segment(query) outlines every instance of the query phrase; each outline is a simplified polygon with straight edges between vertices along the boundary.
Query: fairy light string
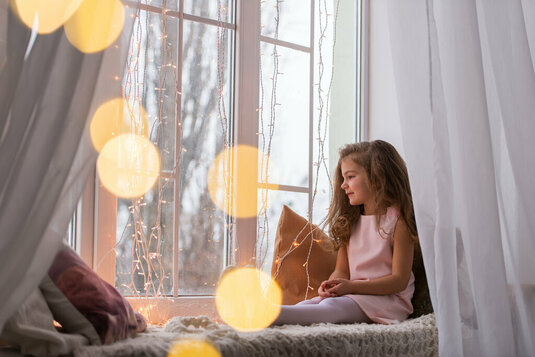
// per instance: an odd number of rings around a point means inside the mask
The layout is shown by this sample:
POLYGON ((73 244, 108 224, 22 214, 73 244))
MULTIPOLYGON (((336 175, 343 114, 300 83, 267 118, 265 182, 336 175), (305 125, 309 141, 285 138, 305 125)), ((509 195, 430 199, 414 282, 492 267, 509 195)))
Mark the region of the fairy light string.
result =
MULTIPOLYGON (((328 13, 327 0, 322 0, 318 9, 318 17, 320 32, 318 43, 319 50, 317 94, 318 104, 318 116, 317 133, 318 149, 317 160, 314 164, 315 170, 315 179, 312 193, 311 206, 311 216, 308 221, 299 232, 288 249, 280 257, 276 257, 277 268, 274 274, 275 279, 278 275, 284 260, 295 250, 302 244, 309 242, 306 260, 304 264, 307 281, 307 287, 305 294, 305 299, 307 299, 309 290, 313 290, 310 284, 309 261, 314 241, 313 237, 316 230, 322 230, 318 227, 324 226, 327 217, 325 216, 317 226, 313 225, 312 221, 314 204, 317 192, 321 167, 325 168, 325 172, 328 179, 331 196, 332 194, 332 183, 327 165, 327 159, 324 151, 327 134, 327 127, 329 116, 330 95, 333 81, 334 66, 331 66, 330 78, 327 92, 325 93, 322 87, 324 73, 325 71, 323 57, 323 42, 326 37, 329 23, 328 18, 332 15, 328 13), (298 242, 299 237, 307 227, 311 230, 298 242)), ((339 10, 340 0, 336 1, 335 18, 333 22, 333 32, 332 59, 334 64, 334 58, 336 39, 336 27, 339 10)))
MULTIPOLYGON (((146 196, 133 201, 134 208, 132 212, 134 221, 136 238, 135 242, 137 247, 135 256, 138 261, 146 263, 137 265, 137 270, 143 278, 144 282, 143 286, 145 297, 161 295, 165 296, 164 279, 165 273, 161 259, 161 209, 163 190, 160 179, 157 184, 156 218, 149 228, 144 222, 142 207, 147 207, 146 196), (149 233, 148 238, 145 233, 146 228, 149 233), (153 252, 154 246, 156 252, 153 252)), ((137 70, 135 79, 132 84, 136 91, 141 91, 134 99, 141 108, 145 94, 145 83, 147 83, 147 72, 146 67, 149 54, 149 30, 144 34, 140 28, 139 36, 136 40, 140 45, 144 38, 145 46, 143 51, 138 50, 135 58, 137 70), (144 68, 142 69, 143 79, 139 79, 139 72, 140 58, 142 51, 144 55, 143 62, 144 68)), ((149 138, 154 137, 154 130, 156 130, 156 144, 160 147, 161 135, 161 121, 163 106, 163 97, 165 89, 166 71, 161 64, 158 68, 158 87, 156 87, 158 113, 151 127, 149 138)), ((167 63, 167 53, 166 38, 167 38, 165 13, 162 9, 161 27, 162 31, 159 46, 162 63, 167 63)), ((145 29, 149 29, 149 14, 145 13, 145 29)), ((134 277, 137 271, 133 270, 130 284, 134 286, 135 282, 134 277)), ((142 19, 137 17, 140 24, 142 19)), ((162 4, 165 8, 165 0, 162 4)))
MULTIPOLYGON (((166 136, 163 132, 168 117, 165 111, 168 94, 167 84, 172 76, 177 76, 177 66, 169 63, 172 59, 167 30, 167 16, 178 16, 173 12, 169 12, 164 1, 161 7, 160 23, 154 22, 155 16, 148 20, 149 12, 159 8, 152 6, 139 6, 136 15, 136 30, 132 37, 127 66, 129 70, 123 83, 125 95, 142 103, 145 94, 136 91, 151 88, 145 85, 153 79, 147 77, 149 65, 157 67, 151 72, 156 73, 157 81, 154 90, 156 94, 157 113, 154 119, 150 136, 163 153, 166 148, 165 144, 166 136), (149 55, 150 51, 159 51, 155 64, 149 55), (159 35, 159 41, 154 41, 154 35, 159 35), (140 15, 139 8, 147 10, 140 15), (140 43, 146 48, 140 50, 140 43)), ((125 239, 132 239, 131 252, 131 280, 121 285, 132 295, 138 297, 164 297, 169 295, 168 279, 162 254, 165 247, 166 255, 175 254, 184 249, 178 248, 176 253, 166 251, 171 247, 161 245, 164 228, 162 224, 163 206, 167 203, 165 193, 171 182, 163 170, 158 184, 153 190, 153 198, 145 196, 133 201, 129 207, 129 220, 130 228, 124 231, 119 244, 125 239), (148 209, 157 215, 148 215, 148 209), (142 278, 142 286, 138 281, 142 278), (147 204, 151 205, 143 209, 147 204)), ((210 97, 218 99, 213 106, 205 108, 207 114, 214 109, 220 118, 223 148, 228 147, 228 120, 226 110, 226 95, 224 88, 226 77, 226 55, 227 39, 224 20, 228 17, 228 8, 218 1, 217 52, 217 82, 215 90, 209 90, 210 97)), ((177 138, 180 144, 178 155, 189 152, 184 146, 182 138, 177 138)), ((173 87, 176 100, 180 100, 181 94, 178 85, 173 87)), ((182 122, 178 121, 177 126, 177 133, 183 133, 182 122)), ((210 220, 214 217, 212 213, 200 207, 210 220)), ((205 286, 215 286, 215 283, 204 281, 199 284, 205 286)), ((232 237, 232 223, 224 225, 229 229, 232 237)), ((182 120, 186 118, 187 113, 183 115, 182 120)), ((175 198, 179 194, 175 191, 175 198)), ((227 160, 226 167, 230 166, 227 160)), ((238 252, 236 247, 233 252, 238 252)), ((211 238, 206 242, 212 242, 211 238)))
MULTIPOLYGON (((269 230, 269 220, 267 207, 269 191, 267 187, 269 176, 269 161, 271 156, 272 140, 275 132, 276 116, 276 106, 280 105, 277 101, 277 86, 278 76, 283 74, 279 72, 279 56, 276 41, 271 54, 273 62, 273 68, 270 79, 272 81, 270 97, 270 114, 268 126, 267 140, 266 138, 264 118, 264 103, 265 91, 262 70, 262 60, 259 61, 260 101, 260 107, 258 108, 260 125, 258 134, 261 145, 260 156, 260 177, 261 207, 258 213, 258 217, 262 217, 262 224, 257 224, 257 244, 255 244, 255 257, 254 257, 257 268, 261 268, 264 264, 269 250, 270 239, 269 230), (259 255, 259 251, 263 253, 260 259, 255 259, 259 255)), ((279 0, 275 0, 274 31, 273 39, 278 40, 279 36, 280 12, 280 5, 283 1, 279 0)), ((262 53, 260 53, 260 58, 262 57, 262 53)))
MULTIPOLYGON (((128 52, 125 75, 122 84, 122 96, 125 100, 126 110, 132 123, 131 127, 133 135, 141 123, 138 120, 144 104, 146 84, 152 79, 148 79, 148 66, 157 66, 151 56, 154 52, 159 50, 160 65, 156 67, 157 76, 155 80, 156 106, 156 113, 149 131, 149 136, 161 150, 165 152, 164 122, 168 119, 165 112, 165 99, 168 95, 166 91, 169 71, 176 71, 176 66, 169 63, 170 45, 167 40, 166 0, 162 5, 160 25, 156 27, 150 20, 150 13, 142 10, 141 1, 131 7, 132 11, 131 15, 134 25, 128 52), (150 41, 150 35, 159 36, 160 41, 150 41)), ((130 252, 131 258, 129 280, 119 285, 134 297, 164 297, 168 295, 166 288, 166 276, 165 265, 162 259, 162 204, 166 204, 165 193, 170 181, 162 171, 151 196, 151 202, 147 201, 146 195, 132 200, 128 206, 129 217, 113 252, 117 252, 117 246, 128 246, 126 240, 131 239, 130 252), (143 210, 150 203, 152 207, 147 208, 155 211, 155 217, 145 217, 143 210)), ((155 308, 152 304, 148 304, 140 309, 147 313, 155 308)), ((124 257, 118 256, 118 261, 124 261, 124 257)), ((118 270, 118 275, 124 274, 118 270)))

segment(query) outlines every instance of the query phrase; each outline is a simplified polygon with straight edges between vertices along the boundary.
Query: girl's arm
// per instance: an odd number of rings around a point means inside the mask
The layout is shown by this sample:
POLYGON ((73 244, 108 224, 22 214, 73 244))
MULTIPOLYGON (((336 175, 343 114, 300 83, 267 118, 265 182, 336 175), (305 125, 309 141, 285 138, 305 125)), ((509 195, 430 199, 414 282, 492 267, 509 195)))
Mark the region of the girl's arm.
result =
POLYGON ((350 276, 349 271, 349 265, 346 246, 344 245, 339 248, 336 261, 335 270, 330 274, 329 280, 323 281, 318 289, 319 296, 323 298, 336 296, 336 294, 327 292, 328 289, 333 287, 335 285, 327 283, 333 280, 331 279, 349 279, 350 276))
POLYGON ((414 250, 414 244, 410 237, 406 224, 402 219, 399 219, 395 227, 393 249, 392 274, 387 276, 367 281, 351 281, 346 278, 332 278, 325 284, 333 286, 326 291, 338 296, 350 294, 387 295, 394 294, 402 291, 407 287, 410 277, 412 266, 414 250))
POLYGON ((344 245, 339 248, 336 262, 335 269, 331 275, 330 274, 329 280, 339 278, 345 279, 349 279, 350 276, 349 271, 349 265, 347 251, 347 247, 344 245))

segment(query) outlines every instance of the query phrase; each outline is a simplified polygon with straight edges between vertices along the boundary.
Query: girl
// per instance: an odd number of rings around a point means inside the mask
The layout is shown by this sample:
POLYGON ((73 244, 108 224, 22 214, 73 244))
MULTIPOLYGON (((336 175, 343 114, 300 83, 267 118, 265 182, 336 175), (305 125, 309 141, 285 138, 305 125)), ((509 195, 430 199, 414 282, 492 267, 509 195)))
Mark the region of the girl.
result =
POLYGON ((393 146, 386 142, 379 140, 371 142, 363 142, 347 145, 340 150, 340 158, 336 167, 333 197, 327 220, 330 235, 335 241, 338 251, 335 269, 328 280, 322 282, 318 290, 319 296, 293 305, 283 305, 279 316, 273 324, 308 324, 322 322, 339 323, 372 322, 387 324, 397 323, 406 319, 413 310, 411 300, 414 290, 414 276, 411 270, 415 245, 418 240, 408 176, 405 163, 393 146))

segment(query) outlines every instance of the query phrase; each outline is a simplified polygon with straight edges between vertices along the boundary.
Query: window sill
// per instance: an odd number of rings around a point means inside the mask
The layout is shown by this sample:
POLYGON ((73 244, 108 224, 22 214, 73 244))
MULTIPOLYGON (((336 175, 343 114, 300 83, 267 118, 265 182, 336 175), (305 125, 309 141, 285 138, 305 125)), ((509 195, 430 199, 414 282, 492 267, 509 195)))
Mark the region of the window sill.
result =
POLYGON ((196 316, 203 315, 217 322, 221 322, 215 305, 215 297, 211 296, 195 296, 193 297, 162 297, 158 298, 144 297, 126 297, 127 301, 130 303, 134 310, 142 314, 147 320, 148 324, 153 325, 163 325, 171 318, 177 316, 196 316))

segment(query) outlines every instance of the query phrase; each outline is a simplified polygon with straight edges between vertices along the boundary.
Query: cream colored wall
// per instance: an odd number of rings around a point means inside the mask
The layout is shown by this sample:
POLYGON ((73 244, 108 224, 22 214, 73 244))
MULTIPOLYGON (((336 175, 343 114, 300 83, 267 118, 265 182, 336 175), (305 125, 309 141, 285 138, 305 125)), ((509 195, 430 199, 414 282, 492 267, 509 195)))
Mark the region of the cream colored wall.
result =
POLYGON ((402 156, 404 156, 395 90, 392 60, 390 49, 390 41, 388 25, 387 0, 374 0, 370 2, 370 24, 369 59, 369 140, 381 139, 389 142, 395 146, 402 156))
MULTIPOLYGON (((368 2, 370 7, 369 20, 369 119, 368 136, 369 140, 381 139, 390 142, 404 156, 395 90, 392 58, 391 58, 387 8, 387 0, 372 0, 368 2)), ((329 129, 329 158, 337 156, 337 150, 342 144, 354 141, 356 128, 348 123, 348 118, 356 118, 353 89, 356 74, 353 68, 355 61, 355 54, 353 45, 356 41, 354 35, 349 32, 338 33, 336 49, 335 67, 331 100, 331 115, 329 129), (352 94, 347 95, 348 91, 352 94)), ((355 25, 351 23, 351 15, 355 8, 355 1, 341 1, 341 10, 339 14, 339 27, 348 28, 355 25)), ((336 164, 336 160, 330 160, 331 171, 336 164)))

